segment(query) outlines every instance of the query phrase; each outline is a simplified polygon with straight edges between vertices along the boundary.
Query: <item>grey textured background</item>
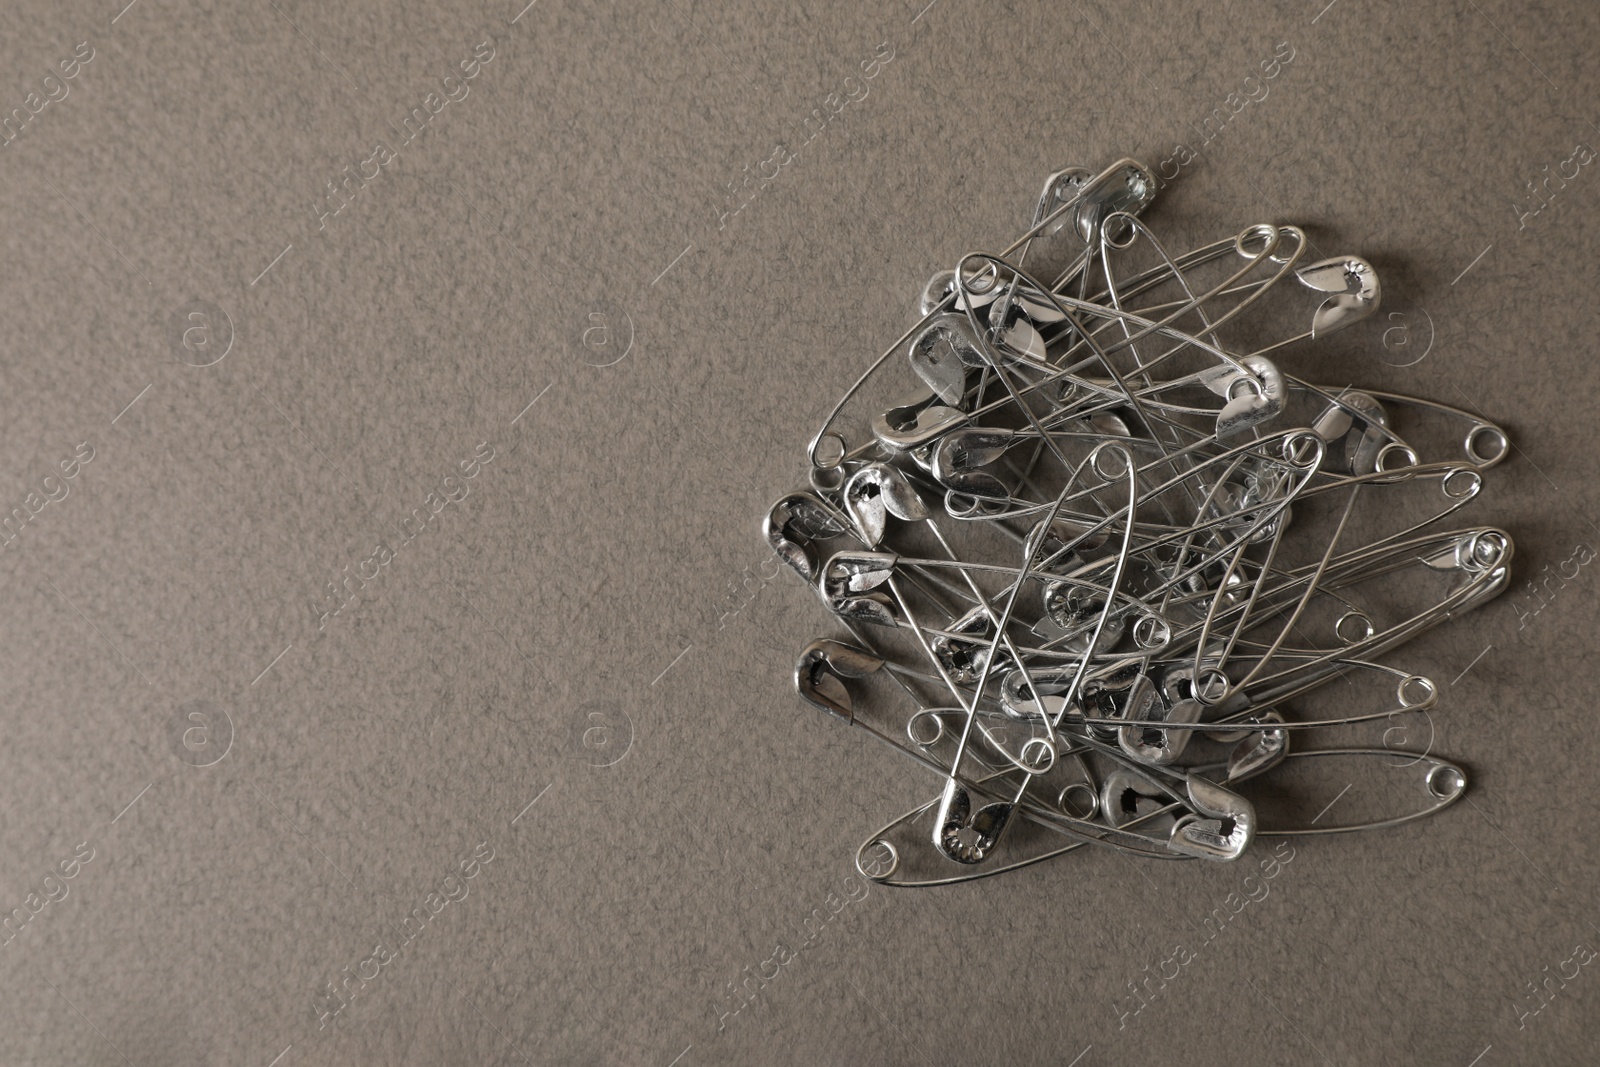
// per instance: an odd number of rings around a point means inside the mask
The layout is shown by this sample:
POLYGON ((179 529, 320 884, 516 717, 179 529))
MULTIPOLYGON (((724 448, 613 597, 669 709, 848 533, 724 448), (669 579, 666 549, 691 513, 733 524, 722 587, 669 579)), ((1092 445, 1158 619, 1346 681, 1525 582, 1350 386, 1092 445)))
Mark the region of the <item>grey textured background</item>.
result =
POLYGON ((0 115, 22 108, 23 132, 0 151, 2 510, 30 518, 0 555, 6 707, 0 907, 32 918, 0 945, 0 1064, 1039 1063, 1593 1063, 1600 975, 1585 967, 1536 1015, 1530 991, 1597 931, 1593 694, 1597 571, 1527 591, 1594 539, 1594 288, 1600 173, 1586 165, 1539 210, 1530 188, 1599 137, 1594 6, 1577 3, 983 3, 743 4, 393 3, 328 7, 299 0, 19 0, 0 14, 0 115), (1394 656, 1444 688, 1434 749, 1472 769, 1471 801, 1407 828, 1305 841, 1271 887, 1136 1015, 1131 990, 1241 884, 1240 867, 1140 865, 1094 849, 995 880, 921 894, 871 888, 732 1017, 724 996, 846 885, 854 845, 889 817, 933 796, 929 778, 797 703, 787 680, 798 648, 833 629, 813 597, 766 559, 756 518, 803 475, 802 448, 829 402, 904 325, 922 281, 965 251, 1009 243, 1049 170, 1134 155, 1157 167, 1181 142, 1196 148, 1150 216, 1174 247, 1268 220, 1301 222, 1324 250, 1367 255, 1384 278, 1384 312, 1316 349, 1315 374, 1482 408, 1517 444, 1465 521, 1505 524, 1518 539, 1515 585, 1502 599, 1394 656), (484 41, 494 57, 338 214, 319 221, 318 204, 484 41), (865 88, 775 176, 730 193, 854 75, 865 88), (395 954, 325 1026, 316 1006, 382 942, 395 954), (336 617, 319 618, 328 584, 376 566, 379 574, 336 617), (1234 110, 1282 43, 1294 51, 1261 99, 1234 110), (431 493, 462 493, 417 531, 399 526, 431 493), (94 55, 65 83, 42 80, 86 40, 94 55), (432 918, 403 949, 397 926, 417 906, 432 918), (94 458, 63 483, 58 468, 85 441, 94 458))

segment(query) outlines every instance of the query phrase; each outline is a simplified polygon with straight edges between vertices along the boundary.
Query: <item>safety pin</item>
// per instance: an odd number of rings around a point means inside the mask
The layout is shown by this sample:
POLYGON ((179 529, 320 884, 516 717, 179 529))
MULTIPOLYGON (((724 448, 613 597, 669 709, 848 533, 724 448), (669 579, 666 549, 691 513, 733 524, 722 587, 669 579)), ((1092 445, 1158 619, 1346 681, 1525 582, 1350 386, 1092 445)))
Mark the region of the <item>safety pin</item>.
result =
MULTIPOLYGON (((1299 227, 1277 226, 1277 242, 1288 236, 1294 239, 1294 251, 1281 257, 1275 248, 1263 254, 1252 255, 1244 244, 1267 227, 1258 225, 1176 257, 1165 257, 1163 264, 1122 280, 1120 284, 1120 300, 1113 300, 1110 278, 1105 288, 1079 298, 1093 304, 1101 304, 1110 299, 1117 308, 1137 297, 1142 297, 1166 284, 1176 283, 1187 292, 1188 287, 1180 276, 1236 252, 1247 260, 1247 266, 1229 281, 1216 285, 1199 299, 1201 306, 1220 296, 1243 296, 1247 298, 1242 306, 1246 307, 1279 282, 1298 262, 1307 247, 1305 235, 1299 227), (1263 261, 1279 264, 1279 271, 1267 278, 1241 283, 1237 281, 1263 261)), ((1187 314, 1187 301, 1171 300, 1129 308, 1133 313, 1146 317, 1156 313, 1180 309, 1187 314)), ((1190 292, 1187 300, 1194 299, 1190 292)))
MULTIPOLYGON (((1075 330, 1081 342, 1091 350, 1093 355, 1068 368, 1057 368, 1049 364, 1039 364, 1033 368, 1052 377, 1062 377, 1078 373, 1092 362, 1098 362, 1116 383, 1118 390, 1132 407, 1142 415, 1142 391, 1129 389, 1109 357, 1123 342, 1103 346, 1096 340, 1093 333, 1080 326, 1073 312, 1101 318, 1115 318, 1180 341, 1188 349, 1204 353, 1248 378, 1250 372, 1243 363, 1219 347, 1160 323, 1151 322, 1133 314, 1082 301, 1054 292, 1042 293, 1063 316, 1063 323, 1075 330)), ((1010 270, 1018 284, 1025 283, 1037 289, 1038 282, 1000 257, 981 253, 973 253, 963 257, 957 272, 967 269, 969 261, 985 261, 997 270, 1010 270)), ((973 310, 969 309, 966 314, 971 324, 973 337, 980 342, 981 350, 997 373, 1001 373, 1000 357, 991 350, 984 335, 989 331, 979 326, 973 310)), ((1024 356, 1013 353, 1009 358, 1023 366, 1034 365, 1024 356)), ((1009 385, 1013 398, 1031 419, 1031 413, 1009 385)), ((1165 357, 1140 366, 1141 373, 1147 373, 1165 357)), ((1187 378, 1162 386, 1168 389, 1189 382, 1187 378)))
MULTIPOLYGON (((814 467, 825 470, 835 467, 850 450, 841 435, 831 433, 831 426, 846 404, 874 373, 934 315, 954 306, 956 297, 952 294, 910 327, 878 357, 837 402, 807 447, 807 457, 814 467), (838 441, 839 456, 831 462, 819 458, 818 451, 824 439, 831 436, 838 441)), ((1097 182, 1089 182, 1072 200, 1062 203, 999 254, 1002 258, 1025 244, 1037 233, 1075 207, 1090 190, 1097 187, 1097 182)), ((1114 173, 1124 173, 1132 169, 1147 175, 1149 170, 1130 158, 1113 164, 1100 174, 1102 179, 1114 173)), ((1148 187, 1153 191, 1153 183, 1148 187)))
MULTIPOLYGON (((1188 298, 1186 302, 1173 306, 1169 313, 1127 336, 1119 345, 1130 348, 1159 327, 1169 326, 1191 312, 1199 315, 1204 328, 1193 333, 1194 339, 1215 338, 1216 331, 1243 313, 1293 269, 1306 245, 1304 233, 1296 227, 1279 227, 1265 224, 1252 226, 1234 237, 1231 247, 1246 261, 1244 266, 1197 297, 1191 289, 1185 273, 1169 255, 1148 224, 1136 219, 1128 219, 1127 224, 1129 239, 1121 244, 1103 239, 1103 257, 1109 306, 1119 311, 1125 310, 1111 266, 1110 250, 1122 251, 1131 247, 1135 238, 1142 236, 1161 259, 1170 272, 1167 277, 1180 286, 1188 298), (1224 293, 1234 291, 1238 283, 1262 263, 1279 263, 1277 273, 1254 284, 1247 284, 1247 296, 1213 321, 1206 313, 1207 304, 1224 293), (1275 254, 1284 235, 1295 238, 1295 252, 1281 259, 1275 254), (1252 252, 1245 247, 1251 240, 1260 242, 1260 250, 1252 252)), ((1153 309, 1139 308, 1131 312, 1146 318, 1153 309)), ((1118 322, 1127 330, 1129 320, 1119 317, 1118 322)), ((1116 351, 1115 347, 1107 345, 1107 351, 1116 351)))
MULTIPOLYGON (((1145 724, 1148 728, 1177 733, 1233 736, 1254 734, 1266 729, 1297 732, 1389 720, 1408 714, 1425 714, 1437 701, 1437 689, 1429 679, 1408 675, 1401 683, 1400 705, 1390 709, 1306 720, 1280 718, 1267 727, 1253 721, 1265 713, 1262 709, 1274 709, 1283 703, 1284 698, 1249 698, 1239 710, 1228 712, 1212 719, 1184 722, 1165 721, 1145 724), (1425 686, 1424 695, 1417 700, 1405 694, 1408 686, 1425 686)), ((1125 718, 1085 715, 1078 706, 1067 710, 1060 723, 1064 727, 1104 728, 1120 731, 1130 726, 1125 718)), ((1300 692, 1307 692, 1324 683, 1325 679, 1318 679, 1300 687, 1300 692)))
MULTIPOLYGON (((1295 669, 1347 658, 1364 658, 1378 655, 1457 614, 1463 613, 1498 595, 1509 581, 1510 539, 1501 530, 1466 531, 1463 542, 1475 546, 1469 551, 1483 554, 1470 564, 1450 567, 1468 574, 1467 580, 1443 599, 1397 624, 1379 631, 1370 618, 1358 619, 1358 624, 1368 627, 1368 635, 1341 648, 1313 654, 1295 669)), ((1370 580, 1404 566, 1415 564, 1427 565, 1427 561, 1415 556, 1407 556, 1401 549, 1361 574, 1362 580, 1370 580)), ((1281 651, 1281 636, 1258 660, 1252 676, 1281 651)), ((1240 682, 1232 688, 1243 688, 1246 683, 1240 682)), ((1289 650, 1299 655, 1303 650, 1289 650)))
MULTIPOLYGON (((1181 855, 1220 862, 1232 861, 1242 854, 1256 831, 1256 818, 1253 805, 1241 795, 1192 771, 1182 771, 1156 764, 1129 764, 1121 753, 1087 736, 1080 739, 1081 743, 1113 760, 1119 767, 1103 781, 1100 807, 1120 830, 1127 824, 1114 821, 1123 811, 1124 794, 1118 790, 1132 790, 1139 796, 1152 795, 1138 792, 1139 782, 1177 801, 1174 806, 1128 812, 1130 817, 1155 816, 1182 808, 1189 809, 1177 818, 1168 831, 1166 848, 1181 855), (1176 786, 1161 781, 1169 777, 1180 785, 1176 786)), ((1257 771, 1265 768, 1265 761, 1241 760, 1241 767, 1257 771)))
MULTIPOLYGON (((977 701, 983 692, 994 664, 994 651, 1010 619, 1026 577, 1043 545, 1047 531, 1061 502, 1059 496, 1055 507, 1038 528, 1039 534, 1026 553, 1022 571, 1010 588, 1004 608, 995 627, 996 636, 976 684, 976 692, 967 709, 967 716, 938 809, 934 843, 949 858, 968 864, 981 862, 1002 836, 1015 805, 987 805, 973 816, 968 798, 957 777, 975 719, 977 701)), ((1130 455, 1113 443, 1108 443, 1106 449, 1119 451, 1127 473, 1129 488, 1128 516, 1118 566, 1111 587, 1117 587, 1131 541, 1133 513, 1138 494, 1137 474, 1130 455)), ((1085 659, 1069 692, 1074 692, 1087 665, 1085 659)), ((1092 460, 1084 460, 1075 473, 1080 473, 1092 460)), ((1098 627, 1091 641, 1091 647, 1100 635, 1098 627)), ((1104 625, 1106 612, 1102 612, 1100 627, 1104 625)), ((1062 496, 1072 487, 1070 479, 1062 496)))
MULTIPOLYGON (((1196 857, 1221 859, 1224 852, 1232 853, 1236 840, 1221 845, 1203 840, 1197 848, 1188 838, 1204 838, 1205 829, 1169 832, 1166 842, 1153 841, 1142 835, 1129 835, 1131 827, 1166 814, 1183 813, 1186 826, 1209 813, 1214 818, 1230 818, 1237 813, 1241 823, 1224 836, 1231 838, 1235 829, 1244 836, 1250 819, 1248 802, 1208 781, 1201 781, 1188 774, 1179 776, 1184 792, 1166 791, 1175 799, 1168 807, 1135 820, 1117 820, 1111 825, 1096 823, 1021 798, 1012 804, 1018 816, 1092 843, 1155 858, 1196 857), (1193 798, 1202 797, 1198 805, 1193 798)), ((1272 752, 1281 752, 1287 739, 1273 733, 1270 724, 1264 724, 1266 740, 1239 747, 1229 765, 1237 770, 1236 782, 1262 772, 1276 762, 1272 752)), ((1004 778, 1015 784, 1018 771, 1012 770, 965 784, 972 792, 995 798, 994 780, 1004 778)), ((1024 771, 1021 783, 998 794, 1020 797, 1039 778, 1024 771)), ((891 745, 902 749, 926 766, 928 759, 890 740, 891 745)), ((907 814, 912 818, 931 808, 931 804, 907 814)), ((890 827, 909 821, 904 816, 890 827)), ((989 808, 1003 802, 991 800, 989 808)), ((920 743, 931 745, 937 738, 920 743)), ((1012 869, 1009 864, 998 869, 1012 869)))
MULTIPOLYGON (((1364 393, 1389 406, 1421 410, 1452 420, 1468 423, 1468 428, 1461 438, 1465 463, 1481 471, 1500 463, 1510 452, 1509 439, 1503 429, 1472 413, 1437 402, 1400 394, 1365 388, 1364 393)), ((1318 387, 1290 376, 1286 378, 1290 385, 1326 396, 1328 387, 1318 387)), ((1454 465, 1459 466, 1463 460, 1454 460, 1454 465)))
MULTIPOLYGON (((1022 817, 1034 826, 1077 838, 1058 845, 1059 838, 1045 839, 1038 852, 1002 863, 993 863, 950 870, 947 864, 940 873, 914 877, 904 868, 914 849, 926 849, 930 855, 944 856, 935 850, 927 848, 929 833, 924 827, 931 813, 937 821, 938 796, 890 821, 866 839, 856 850, 855 863, 859 874, 879 884, 899 888, 927 888, 959 884, 1018 870, 1058 857, 1092 844, 1100 844, 1147 859, 1181 861, 1193 858, 1161 848, 1135 849, 1079 836, 1039 820, 1033 812, 1023 808, 1022 817)), ((1100 825, 1097 829, 1104 836, 1110 829, 1100 825)))
POLYGON ((1407 779, 1414 780, 1431 802, 1420 810, 1406 814, 1357 824, 1279 828, 1261 826, 1256 832, 1263 836, 1279 837, 1324 835, 1394 827, 1418 820, 1441 810, 1460 798, 1466 792, 1467 778, 1465 770, 1456 764, 1425 753, 1415 753, 1385 748, 1336 748, 1292 752, 1287 758, 1291 760, 1334 759, 1345 757, 1368 759, 1383 758, 1383 768, 1405 774, 1407 779), (1415 757, 1412 762, 1400 765, 1388 761, 1407 756, 1415 757))
MULTIPOLYGON (((1064 854, 1087 844, 1101 844, 1150 858, 1175 859, 1194 858, 1194 854, 1168 848, 1165 854, 1109 840, 1104 828, 1068 817, 1064 822, 1049 819, 1033 805, 1018 809, 1024 819, 1070 833, 1089 833, 1094 835, 1019 860, 912 880, 899 875, 903 854, 891 841, 897 827, 909 826, 940 802, 936 799, 909 811, 874 833, 856 851, 857 870, 865 876, 882 884, 901 887, 927 887, 960 883, 1015 870, 1064 854), (866 853, 877 846, 886 854, 866 858, 866 853)), ((1287 755, 1287 740, 1268 719, 1254 742, 1240 745, 1227 765, 1229 785, 1240 783, 1260 774, 1281 762, 1287 755)), ((1123 822, 1120 829, 1129 830, 1179 811, 1184 805, 1175 801, 1123 822)), ((909 838, 899 835, 910 843, 929 840, 926 833, 912 830, 909 838)), ((1211 811, 1231 809, 1232 802, 1211 804, 1211 811)), ((984 792, 992 779, 984 778, 975 783, 984 792)), ((1003 778, 1016 772, 999 772, 992 778, 1003 778)), ((1113 807, 1102 800, 1097 806, 1102 810, 1113 807)), ((1212 842, 1206 841, 1207 850, 1216 852, 1212 842)), ((1222 789, 1232 798, 1238 795, 1222 789)))

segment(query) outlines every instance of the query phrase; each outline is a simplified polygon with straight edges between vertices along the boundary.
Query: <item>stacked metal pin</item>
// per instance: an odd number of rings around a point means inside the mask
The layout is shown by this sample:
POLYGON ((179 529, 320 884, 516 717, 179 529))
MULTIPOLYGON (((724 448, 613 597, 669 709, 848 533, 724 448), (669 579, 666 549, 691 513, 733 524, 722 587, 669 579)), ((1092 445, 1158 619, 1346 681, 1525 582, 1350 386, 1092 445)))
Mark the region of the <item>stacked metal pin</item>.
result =
POLYGON ((1465 771, 1431 753, 1437 685, 1385 658, 1410 638, 1497 595, 1507 584, 1513 542, 1501 529, 1450 522, 1510 447, 1504 431, 1473 414, 1422 399, 1318 381, 1319 341, 1375 312, 1381 295, 1375 270, 1359 257, 1313 258, 1307 234, 1292 225, 1259 225, 1179 255, 1169 254, 1144 218, 1157 185, 1145 166, 1125 159, 1097 174, 1075 167, 1050 175, 1025 234, 1000 254, 970 254, 923 289, 917 323, 848 391, 810 446, 811 488, 779 499, 765 519, 766 541, 820 596, 844 632, 802 651, 795 681, 804 700, 881 739, 934 774, 935 795, 874 833, 856 852, 861 872, 889 885, 933 885, 991 875, 1094 844, 1153 859, 1233 861, 1259 836, 1330 833, 1406 823, 1446 806, 1466 790, 1465 771))

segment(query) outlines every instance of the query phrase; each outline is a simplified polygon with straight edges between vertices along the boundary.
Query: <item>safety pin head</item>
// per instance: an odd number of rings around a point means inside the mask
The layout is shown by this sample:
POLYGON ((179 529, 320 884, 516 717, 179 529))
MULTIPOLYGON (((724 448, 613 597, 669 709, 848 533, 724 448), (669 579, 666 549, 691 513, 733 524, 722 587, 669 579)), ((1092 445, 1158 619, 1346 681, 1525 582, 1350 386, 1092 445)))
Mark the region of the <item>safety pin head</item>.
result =
POLYGON ((1118 730, 1118 744, 1124 753, 1141 762, 1158 766, 1166 766, 1176 762, 1185 750, 1194 731, 1188 729, 1168 730, 1160 728, 1162 723, 1193 723, 1199 721, 1203 708, 1198 700, 1187 699, 1168 705, 1161 700, 1155 686, 1146 675, 1141 674, 1127 693, 1124 716, 1131 724, 1118 730))
POLYGON ((912 340, 908 349, 908 359, 914 372, 946 405, 959 406, 966 391, 968 368, 984 366, 984 360, 964 315, 946 312, 935 316, 912 340))
POLYGON ((1019 668, 1014 668, 1003 676, 1000 690, 1002 710, 1011 717, 1020 720, 1036 721, 1042 719, 1057 721, 1064 715, 1068 707, 1065 696, 1061 695, 1068 686, 1064 681, 1053 693, 1033 684, 1029 675, 1019 668))
MULTIPOLYGON (((1088 654, 1090 639, 1106 607, 1104 590, 1069 579, 1045 582, 1042 593, 1042 604, 1045 615, 1040 624, 1047 622, 1057 629, 1050 634, 1051 643, 1081 655, 1088 654)), ((1111 652, 1123 637, 1128 621, 1120 610, 1114 609, 1107 617, 1091 654, 1098 656, 1111 652)))
POLYGON ((862 468, 850 477, 844 488, 844 506, 867 544, 876 547, 882 539, 890 516, 906 521, 921 521, 929 518, 929 511, 914 489, 901 472, 885 464, 875 463, 862 468))
POLYGON ((873 419, 872 430, 875 438, 886 448, 895 453, 907 452, 924 447, 956 428, 966 424, 968 418, 962 411, 940 404, 938 395, 930 394, 924 397, 912 398, 891 407, 873 419))
MULTIPOLYGON (((989 661, 991 641, 987 637, 990 631, 990 619, 986 608, 980 604, 946 626, 947 633, 934 636, 930 641, 930 648, 948 675, 959 684, 968 684, 977 680, 989 661), (955 637, 950 634, 971 635, 971 640, 955 637)), ((995 666, 1001 666, 998 659, 995 666)))
POLYGON ((817 557, 814 540, 844 532, 843 528, 832 516, 821 500, 809 493, 799 492, 781 498, 770 509, 763 523, 763 535, 774 553, 809 583, 817 578, 817 557))
MULTIPOLYGON (((1153 202, 1157 186, 1154 175, 1143 164, 1131 159, 1122 159, 1093 179, 1082 193, 1079 205, 1074 214, 1079 237, 1088 245, 1097 246, 1101 239, 1101 232, 1110 216, 1120 214, 1138 216, 1153 202)), ((1111 237, 1121 239, 1121 234, 1112 232, 1111 237)))
POLYGON ((1110 538, 1112 531, 1109 523, 1097 521, 1087 521, 1058 513, 1051 522, 1045 534, 1041 549, 1041 559, 1058 558, 1052 569, 1062 570, 1061 553, 1067 552, 1078 558, 1083 553, 1092 552, 1105 544, 1110 538))
POLYGON ((933 450, 932 464, 936 469, 949 473, 960 473, 990 464, 1001 458, 1016 439, 1015 431, 985 427, 969 427, 953 431, 944 437, 933 450))
POLYGON ((945 306, 948 299, 955 290, 954 271, 949 269, 943 269, 934 274, 923 287, 918 299, 918 313, 920 318, 925 318, 945 306))
POLYGON ((1257 820, 1253 805, 1243 797, 1196 774, 1187 776, 1188 800, 1195 813, 1181 816, 1171 830, 1167 846, 1172 852, 1218 862, 1226 862, 1239 858, 1253 837, 1257 820))
POLYGON ((1265 728, 1253 730, 1236 746, 1230 755, 1227 770, 1227 779, 1231 782, 1239 782, 1265 772, 1284 760, 1289 752, 1289 731, 1283 728, 1284 718, 1275 710, 1269 709, 1248 719, 1251 724, 1265 728))
MULTIPOLYGON (((1259 478, 1253 469, 1242 469, 1216 487, 1206 510, 1212 517, 1220 520, 1223 528, 1234 534, 1246 536, 1250 543, 1259 543, 1276 537, 1280 524, 1287 525, 1293 514, 1292 505, 1283 500, 1284 490, 1289 488, 1286 478, 1259 478), (1271 513, 1270 519, 1263 513, 1271 513)), ((1229 584, 1236 584, 1240 579, 1237 573, 1229 577, 1229 584)))
POLYGON ((1322 412, 1312 426, 1312 431, 1329 446, 1324 461, 1335 456, 1333 446, 1343 441, 1342 459, 1346 470, 1356 476, 1375 472, 1379 453, 1392 438, 1384 429, 1390 424, 1387 412, 1376 398, 1364 392, 1345 390, 1322 412))
POLYGON ((1318 339, 1367 318, 1377 310, 1381 302, 1381 286, 1375 268, 1359 257, 1335 257, 1299 268, 1295 274, 1303 284, 1316 291, 1334 294, 1321 304, 1313 316, 1311 338, 1318 339))
POLYGON ((1100 809, 1112 827, 1121 827, 1137 819, 1143 827, 1162 832, 1172 825, 1170 817, 1149 820, 1155 812, 1172 804, 1173 800, 1150 778, 1128 767, 1118 766, 1103 779, 1101 786, 1100 809))
POLYGON ((836 641, 824 639, 813 642, 803 650, 796 665, 795 682, 797 692, 806 702, 850 723, 854 722, 852 697, 841 679, 863 677, 881 668, 885 661, 857 647, 836 641))
POLYGON ((931 450, 929 469, 934 478, 947 489, 979 498, 1006 500, 1011 496, 1008 488, 994 475, 976 469, 1000 459, 1016 437, 1012 431, 977 427, 949 431, 931 450))
POLYGON ((935 274, 924 287, 919 299, 919 309, 923 317, 936 313, 953 295, 955 311, 980 310, 996 300, 1014 279, 1011 273, 991 262, 982 266, 966 269, 962 277, 965 284, 957 281, 957 271, 953 269, 942 270, 935 274))
POLYGON ((1282 411, 1284 399, 1284 382, 1281 374, 1271 361, 1262 356, 1247 356, 1241 362, 1250 374, 1237 373, 1228 380, 1228 400, 1217 416, 1215 436, 1219 441, 1271 420, 1282 411))
MULTIPOLYGON (((1047 178, 1037 203, 1030 226, 1037 226, 1053 213, 1076 200, 1093 179, 1093 172, 1084 167, 1072 166, 1053 173, 1047 178)), ((1042 231, 1045 235, 1053 235, 1076 222, 1072 212, 1065 211, 1042 231)))
MULTIPOLYGON (((1023 299, 1013 294, 990 305, 988 315, 990 338, 1003 354, 1037 364, 1043 364, 1047 357, 1046 347, 1030 313, 1030 308, 1038 308, 1038 304, 1023 299)), ((1053 321, 1058 321, 1063 316, 1053 313, 1053 321)))
POLYGON ((899 625, 893 610, 894 598, 877 590, 891 579, 898 557, 888 553, 846 551, 835 554, 824 566, 819 592, 832 611, 841 616, 887 626, 899 625))
POLYGON ((982 862, 998 842, 1014 810, 1014 804, 999 802, 986 804, 974 813, 967 789, 952 778, 947 781, 934 825, 933 844, 948 858, 959 863, 970 865, 982 862))

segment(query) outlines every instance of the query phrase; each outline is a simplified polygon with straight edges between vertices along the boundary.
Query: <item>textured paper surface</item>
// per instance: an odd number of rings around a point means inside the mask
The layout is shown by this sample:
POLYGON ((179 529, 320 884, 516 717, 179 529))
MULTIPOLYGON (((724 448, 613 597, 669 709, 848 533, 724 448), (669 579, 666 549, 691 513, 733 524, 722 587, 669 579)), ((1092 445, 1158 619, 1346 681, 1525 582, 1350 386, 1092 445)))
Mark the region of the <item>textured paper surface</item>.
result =
POLYGON ((0 509, 25 518, 0 558, 7 709, 0 909, 23 909, 0 949, 0 1062, 19 1064, 1040 1063, 1583 1063, 1593 1057, 1597 976, 1573 958, 1595 923, 1595 571, 1574 561, 1594 539, 1594 271, 1600 180, 1578 146, 1596 143, 1595 8, 1585 5, 1299 3, 845 4, 480 4, 22 0, 4 15, 0 228, 6 256, 0 509), (1141 865, 1099 851, 948 891, 906 893, 848 884, 855 844, 937 787, 927 775, 798 703, 788 680, 799 648, 833 630, 812 594, 773 567, 756 533, 763 508, 803 478, 802 448, 831 401, 905 325, 924 279, 968 250, 1000 248, 1020 231, 1045 173, 1135 155, 1170 179, 1151 217, 1174 248, 1271 220, 1303 223, 1324 252, 1367 255, 1384 279, 1380 316, 1288 361, 1290 369, 1482 409, 1516 440, 1469 519, 1510 527, 1519 553, 1511 592, 1393 657, 1443 687, 1434 746, 1472 771, 1469 799, 1421 825, 1297 843, 1294 858, 1214 939, 1197 932, 1250 871, 1202 864, 1141 865), (760 997, 734 1015, 730 988, 749 981, 760 997))

